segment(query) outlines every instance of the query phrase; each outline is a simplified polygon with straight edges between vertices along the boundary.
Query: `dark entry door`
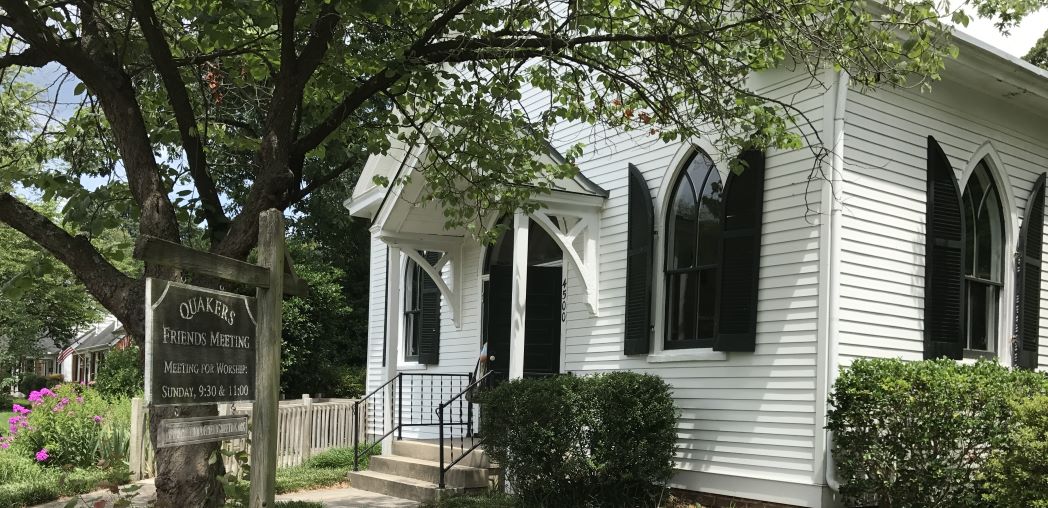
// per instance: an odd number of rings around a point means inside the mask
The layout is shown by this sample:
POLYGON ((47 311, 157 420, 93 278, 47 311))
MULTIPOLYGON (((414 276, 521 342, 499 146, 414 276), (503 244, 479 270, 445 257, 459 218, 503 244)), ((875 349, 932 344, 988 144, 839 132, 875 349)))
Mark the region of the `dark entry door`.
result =
MULTIPOLYGON (((524 377, 546 376, 558 373, 560 362, 560 313, 562 272, 560 267, 529 267, 525 327, 524 377)), ((488 342, 489 355, 495 357, 488 365, 497 380, 504 380, 508 378, 510 355, 510 336, 512 301, 512 268, 508 266, 492 266, 490 273, 490 278, 484 298, 486 307, 485 337, 488 342)))
POLYGON ((548 376, 559 372, 561 329, 560 320, 562 271, 560 267, 528 267, 527 296, 525 322, 524 377, 548 376))
POLYGON ((488 344, 488 354, 493 357, 488 366, 493 373, 494 379, 501 381, 508 378, 509 362, 510 355, 509 350, 512 302, 512 266, 491 266, 489 280, 484 297, 486 309, 485 329, 484 334, 488 344))

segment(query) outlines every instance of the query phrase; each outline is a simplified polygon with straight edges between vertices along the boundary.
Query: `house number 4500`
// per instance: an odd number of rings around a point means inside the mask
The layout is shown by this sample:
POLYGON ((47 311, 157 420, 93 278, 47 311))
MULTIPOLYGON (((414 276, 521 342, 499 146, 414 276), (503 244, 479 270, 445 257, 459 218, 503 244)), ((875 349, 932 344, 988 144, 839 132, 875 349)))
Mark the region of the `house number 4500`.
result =
POLYGON ((561 288, 562 288, 561 295, 561 318, 562 322, 566 322, 566 312, 567 304, 566 306, 567 294, 567 280, 563 278, 561 288))

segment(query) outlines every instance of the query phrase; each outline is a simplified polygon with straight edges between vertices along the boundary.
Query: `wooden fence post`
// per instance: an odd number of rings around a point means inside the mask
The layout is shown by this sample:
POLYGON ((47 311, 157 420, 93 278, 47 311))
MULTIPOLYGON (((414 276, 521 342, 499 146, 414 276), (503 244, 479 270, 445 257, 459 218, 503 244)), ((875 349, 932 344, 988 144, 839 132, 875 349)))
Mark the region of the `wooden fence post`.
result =
POLYGON ((303 394, 302 398, 304 409, 301 432, 301 454, 303 463, 311 457, 313 428, 313 409, 312 400, 308 394, 303 394))
POLYGON ((143 431, 143 400, 138 397, 133 397, 131 403, 129 461, 129 465, 133 480, 140 480, 144 478, 144 468, 143 460, 146 437, 143 431))

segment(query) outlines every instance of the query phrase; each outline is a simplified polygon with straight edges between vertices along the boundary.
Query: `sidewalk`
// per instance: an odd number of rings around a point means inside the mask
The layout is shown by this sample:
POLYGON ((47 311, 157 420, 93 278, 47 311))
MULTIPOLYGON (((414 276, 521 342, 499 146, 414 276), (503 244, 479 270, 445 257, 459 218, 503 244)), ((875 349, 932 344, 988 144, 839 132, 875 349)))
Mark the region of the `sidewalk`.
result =
MULTIPOLYGON (((414 508, 421 505, 417 502, 346 487, 333 488, 297 492, 275 496, 277 501, 310 501, 322 503, 325 507, 344 508, 414 508)), ((137 482, 143 487, 138 491, 139 495, 134 498, 132 506, 137 507, 147 507, 155 498, 155 487, 152 479, 137 482)), ((81 498, 90 506, 101 500, 107 501, 107 506, 112 506, 112 502, 120 497, 108 491, 99 491, 82 495, 81 498)), ((64 508, 68 502, 70 498, 60 500, 38 505, 32 508, 64 508)))

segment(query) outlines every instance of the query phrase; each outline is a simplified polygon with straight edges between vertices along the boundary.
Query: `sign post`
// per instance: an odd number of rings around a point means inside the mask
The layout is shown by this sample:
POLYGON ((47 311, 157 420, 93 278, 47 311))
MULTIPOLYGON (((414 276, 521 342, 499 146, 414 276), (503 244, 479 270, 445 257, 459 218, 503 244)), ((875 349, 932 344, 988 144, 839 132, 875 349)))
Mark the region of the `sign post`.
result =
POLYGON ((259 304, 259 319, 257 328, 258 346, 257 394, 253 405, 254 427, 254 437, 251 450, 251 479, 250 508, 270 507, 274 506, 278 415, 283 281, 285 254, 283 216, 276 210, 267 210, 260 215, 259 226, 258 259, 260 264, 269 270, 269 288, 257 288, 257 300, 259 304))
MULTIPOLYGON (((309 288, 293 271, 284 241, 284 221, 280 210, 270 209, 261 213, 259 218, 258 265, 188 248, 179 244, 145 236, 136 244, 135 257, 144 261, 257 288, 255 298, 155 279, 147 279, 146 304, 146 374, 147 400, 150 405, 182 405, 253 400, 250 508, 271 508, 274 504, 283 294, 303 296, 309 288)), ((178 446, 246 437, 247 421, 244 415, 167 419, 159 423, 158 447, 178 446)))

